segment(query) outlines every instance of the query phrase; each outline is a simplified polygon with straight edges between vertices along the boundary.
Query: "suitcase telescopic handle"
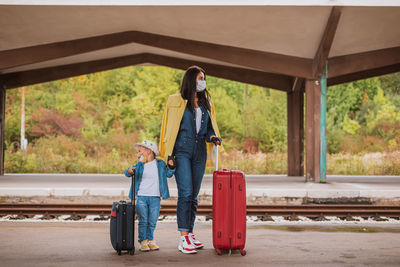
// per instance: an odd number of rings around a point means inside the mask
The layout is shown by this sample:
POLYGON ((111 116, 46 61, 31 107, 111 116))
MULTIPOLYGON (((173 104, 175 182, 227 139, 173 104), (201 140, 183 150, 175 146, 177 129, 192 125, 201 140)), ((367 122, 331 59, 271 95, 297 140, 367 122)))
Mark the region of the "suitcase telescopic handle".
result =
POLYGON ((131 177, 131 194, 132 198, 131 199, 131 203, 134 204, 135 202, 135 195, 134 197, 135 189, 135 182, 134 184, 135 176, 134 178, 136 170, 135 168, 133 171, 133 173, 131 177))
POLYGON ((135 251, 135 247, 134 243, 135 237, 135 213, 136 209, 135 198, 135 176, 136 168, 133 172, 131 179, 131 184, 132 182, 131 189, 131 196, 132 196, 131 200, 132 208, 133 206, 132 213, 133 218, 132 220, 133 224, 132 229, 132 237, 133 247, 131 252, 129 253, 132 255, 134 255, 135 251))
POLYGON ((219 159, 219 145, 216 145, 216 151, 217 149, 216 154, 216 171, 218 171, 218 165, 219 161, 218 163, 219 159))

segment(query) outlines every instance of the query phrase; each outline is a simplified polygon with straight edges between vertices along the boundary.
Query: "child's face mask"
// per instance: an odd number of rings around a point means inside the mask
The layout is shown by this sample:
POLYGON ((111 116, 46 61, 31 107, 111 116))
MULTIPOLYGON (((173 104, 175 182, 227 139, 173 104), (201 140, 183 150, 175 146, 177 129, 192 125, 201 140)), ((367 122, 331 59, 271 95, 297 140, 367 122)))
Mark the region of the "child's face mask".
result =
POLYGON ((147 162, 147 158, 146 155, 143 154, 143 152, 138 152, 137 156, 138 156, 140 162, 146 163, 147 162))
POLYGON ((138 153, 137 156, 140 162, 146 163, 148 162, 149 154, 147 150, 142 148, 141 148, 138 153))

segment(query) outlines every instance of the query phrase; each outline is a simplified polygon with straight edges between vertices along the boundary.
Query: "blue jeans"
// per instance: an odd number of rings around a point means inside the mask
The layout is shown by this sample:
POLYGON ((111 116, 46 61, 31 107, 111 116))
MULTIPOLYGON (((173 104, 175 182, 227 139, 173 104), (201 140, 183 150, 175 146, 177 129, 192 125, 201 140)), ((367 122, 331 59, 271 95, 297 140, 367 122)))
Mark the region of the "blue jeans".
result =
POLYGON ((136 203, 136 211, 138 218, 139 223, 138 224, 138 241, 140 242, 144 240, 153 240, 153 235, 159 215, 160 207, 160 197, 152 196, 138 196, 136 203))
POLYGON ((177 214, 178 231, 183 231, 192 232, 193 230, 198 205, 198 201, 197 197, 199 193, 202 181, 204 175, 207 155, 206 152, 205 144, 203 145, 196 145, 193 150, 193 153, 177 152, 176 155, 176 159, 177 165, 175 175, 178 191, 177 214))

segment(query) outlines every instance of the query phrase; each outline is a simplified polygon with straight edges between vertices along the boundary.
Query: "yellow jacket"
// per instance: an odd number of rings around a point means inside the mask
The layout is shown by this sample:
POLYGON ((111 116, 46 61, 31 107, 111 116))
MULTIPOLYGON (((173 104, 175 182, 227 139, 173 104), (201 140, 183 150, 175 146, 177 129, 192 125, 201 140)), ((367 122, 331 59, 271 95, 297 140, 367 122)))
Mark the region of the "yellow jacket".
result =
MULTIPOLYGON (((173 150, 180 126, 184 111, 186 107, 187 101, 182 98, 180 94, 175 94, 169 96, 163 116, 162 126, 161 127, 159 147, 160 156, 166 163, 168 156, 172 154, 173 150)), ((207 166, 215 166, 215 145, 212 143, 207 143, 207 166)), ((220 137, 219 130, 217 124, 214 106, 210 100, 211 108, 211 113, 209 112, 212 124, 213 129, 216 135, 220 137)), ((221 145, 219 151, 223 151, 223 147, 221 145)))

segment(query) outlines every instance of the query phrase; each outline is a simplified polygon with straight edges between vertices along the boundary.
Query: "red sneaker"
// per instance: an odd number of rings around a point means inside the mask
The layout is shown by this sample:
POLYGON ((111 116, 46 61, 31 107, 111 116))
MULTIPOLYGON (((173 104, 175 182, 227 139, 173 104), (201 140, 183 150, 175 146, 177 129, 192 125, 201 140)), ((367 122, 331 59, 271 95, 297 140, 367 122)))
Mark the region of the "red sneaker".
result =
POLYGON ((204 247, 204 244, 203 243, 196 239, 195 235, 192 233, 187 234, 189 235, 190 240, 193 244, 196 249, 200 249, 204 247))
POLYGON ((197 253, 196 247, 194 245, 191 241, 188 235, 184 235, 186 236, 181 236, 180 242, 178 246, 178 249, 182 252, 188 254, 192 254, 197 253))

